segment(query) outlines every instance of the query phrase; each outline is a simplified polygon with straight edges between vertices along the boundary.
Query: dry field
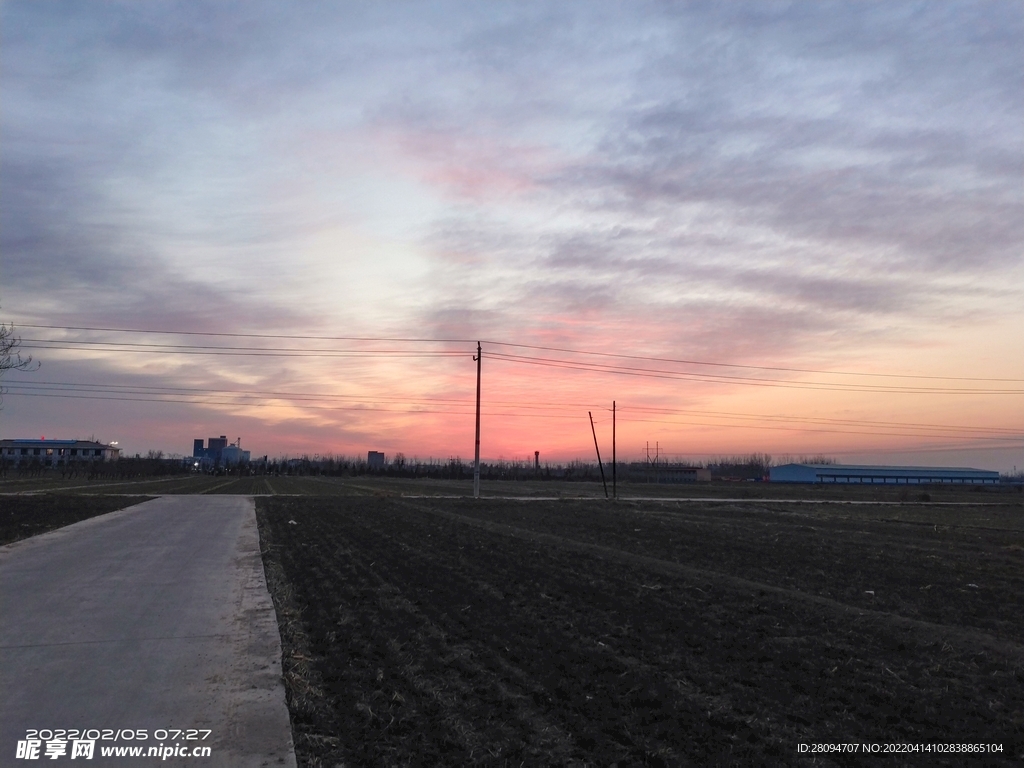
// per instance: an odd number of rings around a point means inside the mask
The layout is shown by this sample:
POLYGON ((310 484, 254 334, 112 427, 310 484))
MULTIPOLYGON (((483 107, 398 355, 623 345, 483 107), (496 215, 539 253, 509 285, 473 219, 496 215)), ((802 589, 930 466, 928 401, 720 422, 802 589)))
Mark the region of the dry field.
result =
MULTIPOLYGON (((658 499, 605 502, 600 485, 535 482, 488 483, 482 500, 464 499, 469 483, 377 478, 187 477, 87 484, 49 479, 0 482, 0 542, 8 542, 144 500, 144 493, 228 493, 256 495, 266 571, 279 613, 289 700, 299 764, 681 765, 812 762, 797 752, 798 744, 987 744, 1003 748, 982 758, 917 751, 888 758, 894 764, 1009 764, 1024 759, 1024 507, 1020 493, 966 489, 822 488, 752 484, 620 487, 620 494, 658 499)), ((862 756, 827 755, 816 764, 862 764, 862 756)))
POLYGON ((0 496, 0 545, 7 544, 84 520, 146 501, 150 497, 142 496, 101 496, 75 497, 66 495, 38 494, 23 496, 0 496))
MULTIPOLYGON (((394 484, 344 484, 352 496, 259 498, 257 508, 268 578, 278 608, 296 750, 303 765, 641 765, 797 763, 799 743, 998 744, 1003 750, 981 758, 913 751, 890 758, 892 764, 1011 764, 1024 757, 1024 506, 1019 495, 932 491, 933 502, 898 505, 793 504, 788 502, 541 500, 414 498, 396 496, 394 484), (950 500, 977 501, 974 505, 944 506, 950 500)), ((817 764, 862 764, 862 756, 818 756, 817 764)), ((791 487, 786 494, 813 501, 824 493, 791 487)), ((841 489, 865 501, 886 489, 841 489)))
MULTIPOLYGON (((0 478, 0 496, 43 493, 80 495, 183 494, 209 493, 243 495, 386 495, 463 497, 472 495, 472 481, 380 476, 335 477, 331 476, 261 475, 239 477, 185 474, 125 479, 74 477, 62 478, 57 471, 49 471, 35 477, 22 477, 12 470, 0 478)), ((910 506, 928 500, 939 504, 973 502, 1004 506, 1021 501, 1020 488, 1008 486, 912 487, 886 486, 823 486, 738 482, 678 484, 619 483, 619 499, 642 498, 679 499, 797 500, 803 502, 885 502, 910 506)), ((481 490, 483 497, 605 498, 601 482, 527 480, 484 481, 481 490)))

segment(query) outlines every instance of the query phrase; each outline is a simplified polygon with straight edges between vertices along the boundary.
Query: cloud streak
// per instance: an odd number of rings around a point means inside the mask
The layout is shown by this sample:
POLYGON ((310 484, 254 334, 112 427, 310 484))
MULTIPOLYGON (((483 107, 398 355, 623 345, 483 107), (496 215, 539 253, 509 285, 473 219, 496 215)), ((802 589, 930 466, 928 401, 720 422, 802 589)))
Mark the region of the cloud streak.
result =
MULTIPOLYGON (((496 339, 744 363, 956 374, 964 365, 997 376, 1024 377, 1020 364, 998 354, 1021 321, 1024 233, 1024 96, 1019 87, 1024 13, 1008 3, 889 4, 408 4, 399 11, 381 6, 315 6, 296 12, 273 3, 49 5, 15 2, 2 5, 0 244, 4 311, 18 322, 199 331, 496 339)), ((198 363, 54 356, 48 362, 73 377, 189 382, 208 375, 212 388, 294 386, 401 398, 462 392, 466 373, 459 365, 227 359, 198 363)), ((266 453, 307 440, 353 451, 374 438, 415 443, 406 453, 458 453, 465 436, 445 419, 292 410, 182 407, 193 425, 216 413, 266 436, 266 453)), ((506 368, 493 393, 514 401, 542 389, 572 403, 591 402, 584 376, 506 368)), ((634 382, 624 395, 644 402, 712 407, 736 399, 735 389, 634 382)), ((34 433, 46 410, 12 398, 3 416, 8 428, 34 433)), ((879 415, 906 407, 893 401, 854 404, 824 397, 798 405, 879 415)), ((545 438, 555 451, 589 450, 553 422, 545 438)), ((778 412, 797 404, 763 393, 736 408, 778 412)), ((519 425, 494 450, 510 451, 534 431, 519 425)), ((174 432, 140 417, 136 440, 174 432)), ((1003 403, 969 411, 983 421, 1008 417, 1003 403)), ((93 411, 117 422, 116 404, 93 411)))

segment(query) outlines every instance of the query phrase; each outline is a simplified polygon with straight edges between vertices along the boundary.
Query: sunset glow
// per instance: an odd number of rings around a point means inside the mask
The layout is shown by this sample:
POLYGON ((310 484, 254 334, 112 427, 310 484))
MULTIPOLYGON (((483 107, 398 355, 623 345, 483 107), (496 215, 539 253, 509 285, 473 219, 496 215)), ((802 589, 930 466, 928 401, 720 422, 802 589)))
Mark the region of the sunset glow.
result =
POLYGON ((11 2, 1 6, 3 110, 0 114, 0 320, 14 325, 40 369, 6 374, 0 436, 116 439, 125 452, 190 453, 193 438, 225 434, 256 455, 403 453, 408 457, 473 458, 475 341, 483 342, 483 457, 561 462, 593 455, 588 410, 610 455, 613 400, 620 460, 639 460, 650 449, 677 460, 766 451, 775 457, 826 454, 845 461, 1024 469, 1024 102, 1019 81, 1024 14, 1018 4, 480 4, 327 4, 302 7, 279 4, 54 4, 11 2))

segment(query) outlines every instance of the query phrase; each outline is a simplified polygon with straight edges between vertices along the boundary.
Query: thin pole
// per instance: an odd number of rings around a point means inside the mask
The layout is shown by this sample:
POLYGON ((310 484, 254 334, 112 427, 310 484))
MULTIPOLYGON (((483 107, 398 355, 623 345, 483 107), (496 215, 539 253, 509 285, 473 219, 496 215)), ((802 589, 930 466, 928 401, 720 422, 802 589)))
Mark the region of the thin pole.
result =
POLYGON ((603 465, 601 462, 600 454, 593 421, 592 413, 588 411, 592 428, 592 432, 594 439, 598 462, 605 494, 606 498, 608 498, 608 493, 607 486, 603 469, 603 465))
POLYGON ((613 462, 612 466, 613 482, 613 498, 617 498, 617 477, 616 446, 616 404, 613 400, 613 462))
POLYGON ((479 498, 480 480, 480 413, 481 391, 481 345, 478 340, 477 353, 474 359, 477 363, 476 402, 475 454, 474 477, 474 498, 479 498))

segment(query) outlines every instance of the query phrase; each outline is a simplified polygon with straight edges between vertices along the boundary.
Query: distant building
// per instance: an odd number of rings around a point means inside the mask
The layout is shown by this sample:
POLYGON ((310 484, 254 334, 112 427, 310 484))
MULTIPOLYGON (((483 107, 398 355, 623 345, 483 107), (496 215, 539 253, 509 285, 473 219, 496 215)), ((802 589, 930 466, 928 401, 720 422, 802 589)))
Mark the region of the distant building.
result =
POLYGON ((711 482, 711 471, 704 468, 680 464, 641 462, 633 462, 628 466, 630 478, 635 481, 644 482, 671 483, 711 482))
POLYGON ((119 448, 94 441, 81 440, 12 439, 0 440, 0 459, 14 465, 37 463, 48 467, 79 462, 112 461, 119 459, 119 448))
POLYGON ((232 444, 221 449, 221 461, 226 466, 248 463, 250 459, 250 451, 242 450, 239 446, 232 444))
POLYGON ((367 464, 369 468, 383 468, 385 465, 385 456, 384 452, 370 451, 368 453, 367 464))
POLYGON ((770 468, 770 481, 780 483, 875 484, 894 485, 947 484, 999 484, 999 472, 967 468, 882 466, 870 465, 808 464, 787 464, 770 468))
POLYGON ((240 447, 240 437, 237 443, 229 445, 227 437, 223 435, 218 438, 214 437, 208 438, 206 448, 202 439, 194 439, 193 456, 197 463, 204 465, 232 465, 240 463, 248 463, 250 459, 250 451, 243 451, 240 447))

